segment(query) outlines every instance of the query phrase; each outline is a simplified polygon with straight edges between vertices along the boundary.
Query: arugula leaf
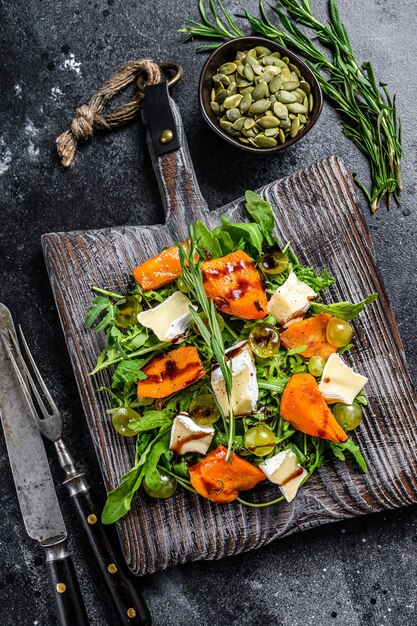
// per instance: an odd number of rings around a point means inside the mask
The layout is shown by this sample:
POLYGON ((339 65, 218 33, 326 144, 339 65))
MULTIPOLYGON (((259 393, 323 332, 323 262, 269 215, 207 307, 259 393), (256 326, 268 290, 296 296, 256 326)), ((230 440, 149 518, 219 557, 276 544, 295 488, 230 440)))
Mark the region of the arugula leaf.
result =
POLYGON ((365 306, 372 303, 378 297, 376 293, 372 293, 366 298, 360 302, 355 304, 346 301, 334 303, 329 305, 313 302, 310 307, 310 312, 315 313, 319 313, 321 312, 328 313, 346 321, 356 319, 359 314, 361 313, 365 306))
POLYGON ((99 332, 103 330, 113 323, 114 323, 117 307, 113 304, 109 298, 101 296, 97 296, 93 301, 90 307, 88 308, 84 324, 86 328, 92 328, 94 323, 103 312, 105 315, 101 321, 92 329, 96 332, 99 332))
POLYGON ((290 356, 304 352, 307 348, 308 347, 306 343, 305 345, 297 346, 288 350, 287 352, 287 356, 290 356))
POLYGON ((221 226, 214 229, 213 233, 216 233, 216 237, 218 240, 221 247, 222 253, 222 257, 234 251, 234 246, 233 241, 229 233, 221 230, 221 226))
POLYGON ((145 359, 125 359, 118 364, 114 372, 112 380, 112 388, 115 389, 130 386, 138 382, 138 380, 143 380, 148 377, 141 370, 146 361, 145 359))
POLYGON ((367 473, 367 467, 366 462, 357 444, 350 438, 347 442, 343 443, 339 443, 329 442, 329 446, 335 456, 340 460, 345 461, 344 451, 348 451, 351 455, 352 454, 362 472, 367 473))
POLYGON ((161 484, 160 472, 156 469, 161 455, 163 454, 169 449, 170 433, 167 433, 153 445, 146 459, 144 466, 144 470, 145 474, 144 478, 146 481, 147 486, 153 489, 158 489, 161 484))
POLYGON ((143 414, 143 416, 139 419, 130 423, 129 424, 129 428, 139 433, 157 428, 170 426, 172 422, 172 412, 165 410, 160 411, 154 410, 150 410, 143 414))
POLYGON ((101 517, 102 524, 111 524, 115 522, 125 515, 130 510, 132 498, 139 487, 142 481, 144 474, 144 468, 135 465, 128 473, 124 475, 123 480, 118 486, 107 494, 107 499, 101 517))
POLYGON ((227 217, 223 215, 221 219, 222 221, 222 231, 227 232, 230 236, 234 244, 235 244, 234 249, 239 245, 242 240, 254 248, 260 256, 262 252, 263 237, 258 224, 249 222, 241 223, 231 223, 227 217))
POLYGON ((205 251, 209 251, 213 258, 217 258, 223 256, 222 248, 218 239, 214 235, 206 226, 203 222, 199 220, 195 223, 194 228, 194 234, 198 247, 205 251))
POLYGON ((268 245, 272 245, 276 242, 276 238, 271 235, 275 225, 273 212, 269 202, 265 200, 258 194, 252 191, 248 190, 245 193, 246 209, 249 214, 258 225, 268 245))
POLYGON ((299 265, 293 267, 294 272, 299 279, 304 282, 317 292, 333 284, 336 280, 336 278, 329 275, 327 270, 323 270, 320 275, 313 267, 306 267, 299 265))
POLYGON ((368 405, 368 399, 365 391, 362 389, 355 398, 354 401, 355 402, 361 405, 366 406, 368 405))

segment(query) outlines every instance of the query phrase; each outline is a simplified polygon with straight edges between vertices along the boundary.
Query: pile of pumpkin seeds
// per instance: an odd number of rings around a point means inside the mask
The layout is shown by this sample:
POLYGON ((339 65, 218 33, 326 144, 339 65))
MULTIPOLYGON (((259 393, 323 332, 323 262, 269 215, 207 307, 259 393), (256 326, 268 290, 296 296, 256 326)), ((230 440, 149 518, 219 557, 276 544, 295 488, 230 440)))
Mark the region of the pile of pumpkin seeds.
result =
POLYGON ((271 148, 284 143, 288 137, 293 138, 307 125, 314 103, 309 84, 303 77, 298 67, 290 62, 288 57, 281 57, 280 53, 272 51, 262 45, 246 51, 238 51, 234 61, 224 63, 212 78, 213 86, 211 93, 211 109, 219 120, 220 127, 229 135, 237 139, 244 144, 250 144, 258 148, 271 148))

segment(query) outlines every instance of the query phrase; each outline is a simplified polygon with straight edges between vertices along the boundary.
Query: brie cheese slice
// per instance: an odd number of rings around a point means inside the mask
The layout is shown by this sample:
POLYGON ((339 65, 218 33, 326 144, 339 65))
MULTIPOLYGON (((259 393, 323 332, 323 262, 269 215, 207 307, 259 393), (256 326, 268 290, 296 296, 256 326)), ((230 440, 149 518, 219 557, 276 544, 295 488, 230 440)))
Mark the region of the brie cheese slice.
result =
MULTIPOLYGON (((232 388, 231 403, 234 414, 238 416, 251 414, 255 411, 259 393, 254 359, 250 348, 247 341, 242 341, 225 351, 226 362, 231 369, 232 377, 232 388)), ((211 385, 214 393, 226 417, 230 414, 230 410, 223 376, 219 366, 215 365, 212 369, 211 374, 211 385)))
POLYGON ((198 425, 191 419, 187 413, 181 413, 174 418, 171 432, 171 436, 169 449, 180 455, 193 452, 201 454, 206 454, 214 435, 214 428, 210 427, 203 427, 198 425))
POLYGON ((139 323, 153 331, 160 341, 171 342, 175 340, 178 344, 183 338, 182 337, 189 327, 192 319, 189 309, 190 304, 197 309, 185 295, 178 290, 160 304, 153 308, 139 313, 137 317, 139 323))
POLYGON ((259 467, 265 474, 270 481, 278 485, 281 492, 287 501, 290 502, 295 498, 300 485, 308 473, 298 462, 297 455, 291 450, 285 450, 259 464, 259 467))
POLYGON ((354 370, 344 363, 338 354, 336 353, 330 356, 324 368, 321 380, 319 384, 319 389, 329 403, 339 402, 347 404, 352 404, 356 396, 364 386, 368 380, 365 376, 355 373, 354 370))
POLYGON ((305 283, 299 279, 292 271, 286 281, 273 294, 267 305, 267 309, 268 313, 275 317, 279 324, 284 325, 290 320, 305 313, 310 306, 312 301, 317 295, 315 291, 305 283))

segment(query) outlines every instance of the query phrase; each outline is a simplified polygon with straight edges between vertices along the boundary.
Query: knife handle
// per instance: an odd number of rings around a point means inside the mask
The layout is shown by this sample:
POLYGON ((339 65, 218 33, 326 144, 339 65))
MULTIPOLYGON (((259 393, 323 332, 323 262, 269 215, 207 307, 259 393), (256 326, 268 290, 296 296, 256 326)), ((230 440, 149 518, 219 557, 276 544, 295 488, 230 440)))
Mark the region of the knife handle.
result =
POLYGON ((50 577, 59 626, 89 626, 89 622, 80 590, 76 574, 71 557, 68 552, 66 540, 54 546, 46 547, 46 560, 50 577))
POLYGON ((84 488, 71 493, 71 497, 88 538, 91 547, 95 555, 100 570, 120 621, 123 626, 151 626, 151 616, 142 596, 125 574, 121 565, 117 558, 100 521, 99 516, 92 500, 89 490, 84 488))

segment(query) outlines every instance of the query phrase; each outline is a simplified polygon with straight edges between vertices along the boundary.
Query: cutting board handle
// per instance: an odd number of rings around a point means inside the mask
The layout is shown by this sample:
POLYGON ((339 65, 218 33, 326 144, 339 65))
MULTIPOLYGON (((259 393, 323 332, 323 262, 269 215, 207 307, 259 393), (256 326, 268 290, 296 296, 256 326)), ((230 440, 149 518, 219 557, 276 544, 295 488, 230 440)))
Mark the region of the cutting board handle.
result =
POLYGON ((146 88, 142 117, 147 129, 147 141, 154 169, 161 195, 167 224, 174 231, 184 236, 188 234, 189 225, 198 219, 202 219, 208 208, 200 190, 189 151, 181 116, 178 107, 169 95, 166 83, 164 82, 146 88), (165 144, 160 141, 161 135, 164 131, 172 131, 172 139, 165 144))

